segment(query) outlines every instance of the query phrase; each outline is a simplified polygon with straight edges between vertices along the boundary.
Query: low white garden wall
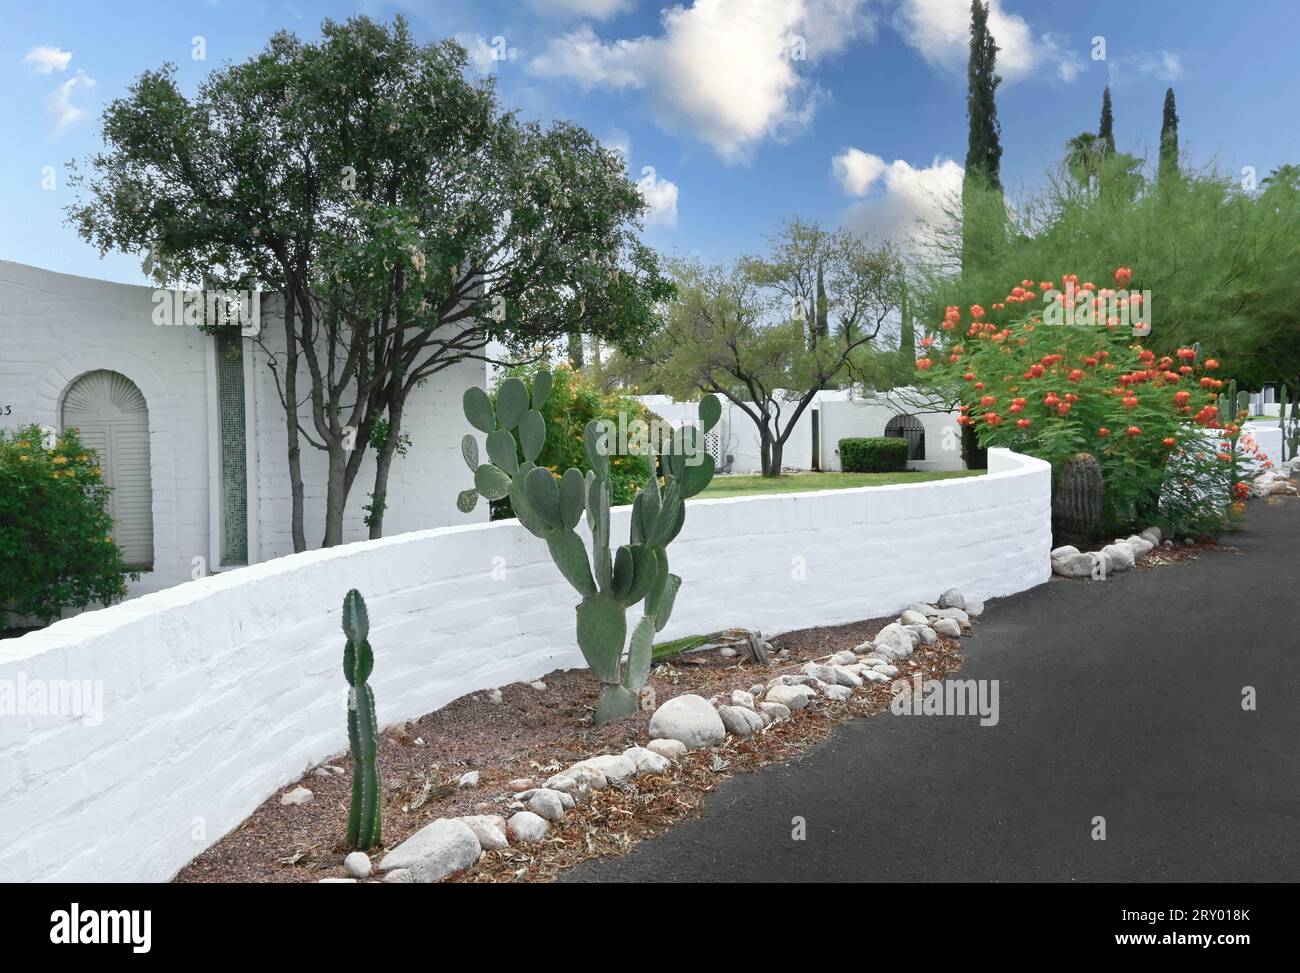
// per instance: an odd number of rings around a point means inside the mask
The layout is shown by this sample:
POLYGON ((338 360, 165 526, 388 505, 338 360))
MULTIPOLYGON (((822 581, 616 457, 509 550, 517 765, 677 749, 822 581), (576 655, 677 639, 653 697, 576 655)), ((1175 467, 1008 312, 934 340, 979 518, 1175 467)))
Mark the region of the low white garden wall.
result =
POLYGON ((1249 422, 1242 425, 1243 435, 1253 436, 1259 449, 1265 453, 1268 459, 1276 466, 1283 462, 1282 449, 1282 429, 1277 423, 1269 424, 1249 422))
MULTIPOLYGON (((465 694, 582 663, 574 638, 574 593, 554 569, 543 544, 511 521, 430 530, 289 556, 187 584, 57 623, 46 630, 0 643, 0 881, 164 881, 304 770, 346 747, 340 606, 346 590, 356 586, 367 597, 376 660, 373 680, 381 725, 413 718, 465 694), (102 716, 79 719, 68 690, 72 682, 102 692, 102 716), (35 711, 47 692, 60 716, 35 711)), ((685 529, 668 553, 685 582, 666 638, 730 626, 757 627, 767 633, 885 615, 954 586, 977 598, 1011 594, 1050 578, 1050 469, 1044 462, 992 449, 988 475, 910 485, 690 502, 685 529)), ((614 537, 627 536, 627 508, 614 511, 614 537)))

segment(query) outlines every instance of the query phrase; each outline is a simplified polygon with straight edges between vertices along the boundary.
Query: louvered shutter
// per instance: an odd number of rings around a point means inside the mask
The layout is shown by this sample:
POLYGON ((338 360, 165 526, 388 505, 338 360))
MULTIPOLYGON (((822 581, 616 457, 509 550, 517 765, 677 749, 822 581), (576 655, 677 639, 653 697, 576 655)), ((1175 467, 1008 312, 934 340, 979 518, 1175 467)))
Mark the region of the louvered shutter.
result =
POLYGON ((114 540, 122 551, 126 563, 133 568, 151 569, 153 561, 152 503, 148 411, 144 397, 130 380, 115 372, 102 370, 86 374, 75 382, 65 397, 62 413, 63 428, 78 428, 83 444, 96 451, 108 486, 113 488, 109 506, 114 520, 114 540))

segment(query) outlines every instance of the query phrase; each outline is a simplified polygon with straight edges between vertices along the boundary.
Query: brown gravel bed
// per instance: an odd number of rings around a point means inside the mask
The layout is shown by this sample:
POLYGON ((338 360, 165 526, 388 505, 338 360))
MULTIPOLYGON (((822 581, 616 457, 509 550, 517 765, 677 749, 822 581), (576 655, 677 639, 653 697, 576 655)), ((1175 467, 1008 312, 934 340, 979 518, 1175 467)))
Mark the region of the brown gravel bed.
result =
MULTIPOLYGON (((589 670, 557 670, 544 676, 545 692, 520 682, 501 687, 502 703, 493 705, 482 692, 468 695, 416 720, 386 728, 381 735, 380 763, 385 784, 383 823, 385 848, 390 849, 436 818, 482 813, 508 814, 508 780, 531 777, 540 781, 582 758, 647 742, 650 711, 599 729, 591 724, 598 687, 589 670), (455 780, 470 768, 480 772, 479 788, 456 789, 455 780)), ((689 753, 665 775, 644 775, 590 794, 540 844, 488 853, 459 881, 547 881, 563 868, 594 857, 623 854, 637 842, 697 813, 704 796, 730 775, 788 759, 827 736, 837 724, 882 712, 890 700, 889 686, 868 686, 843 703, 824 700, 746 740, 730 736, 716 749, 689 753)), ((313 771, 281 788, 237 828, 182 869, 175 882, 312 882, 344 875, 342 840, 350 796, 352 761, 346 751, 323 764, 344 770, 343 774, 313 771), (280 795, 298 784, 313 790, 315 798, 302 806, 281 806, 280 795)), ((870 639, 893 618, 791 632, 773 639, 774 651, 787 650, 766 669, 739 659, 724 659, 715 651, 695 653, 655 669, 650 681, 659 702, 690 691, 707 697, 749 687, 870 639)), ((943 638, 897 663, 901 679, 920 669, 927 677, 941 677, 961 667, 957 641, 943 638)), ((384 850, 374 849, 370 856, 377 865, 384 850)))

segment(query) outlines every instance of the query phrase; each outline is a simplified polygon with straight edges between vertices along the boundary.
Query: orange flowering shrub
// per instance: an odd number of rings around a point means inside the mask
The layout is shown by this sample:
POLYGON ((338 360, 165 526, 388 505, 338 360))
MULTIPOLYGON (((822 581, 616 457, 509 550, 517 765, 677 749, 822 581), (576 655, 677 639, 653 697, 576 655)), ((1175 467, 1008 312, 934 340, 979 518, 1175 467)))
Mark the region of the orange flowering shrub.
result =
MULTIPOLYGON (((922 342, 924 356, 916 363, 923 380, 954 390, 960 401, 960 423, 976 430, 981 446, 1002 446, 1043 458, 1057 468, 1077 452, 1094 454, 1102 468, 1110 530, 1143 527, 1158 519, 1178 533, 1219 527, 1235 477, 1235 454, 1216 437, 1238 434, 1240 416, 1220 432, 1219 395, 1224 385, 1215 359, 1199 360, 1196 351, 1185 347, 1172 356, 1156 356, 1114 317, 1097 316, 1100 325, 1045 325, 1042 294, 1056 291, 1055 282, 1026 280, 1013 287, 1003 300, 966 308, 948 307, 943 321, 922 342)), ((1056 299, 1114 305, 1116 294, 1066 274, 1056 299)), ((1133 272, 1124 266, 1114 273, 1117 285, 1127 288, 1133 272)))

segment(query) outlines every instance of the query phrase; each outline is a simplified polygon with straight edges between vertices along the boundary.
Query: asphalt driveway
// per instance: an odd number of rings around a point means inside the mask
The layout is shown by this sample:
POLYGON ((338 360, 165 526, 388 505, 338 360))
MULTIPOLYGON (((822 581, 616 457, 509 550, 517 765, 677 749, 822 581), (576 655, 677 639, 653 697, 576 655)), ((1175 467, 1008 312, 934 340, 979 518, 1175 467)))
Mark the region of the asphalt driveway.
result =
POLYGON ((882 716, 848 723, 796 761, 729 780, 708 797, 703 815, 639 846, 623 859, 590 862, 566 874, 565 881, 1159 881, 1300 881, 1300 499, 1251 502, 1248 528, 1222 540, 1238 550, 1206 553, 1193 563, 1129 572, 1104 582, 1053 581, 1026 593, 990 602, 973 638, 964 640, 967 662, 959 677, 999 681, 999 723, 987 727, 971 716, 882 716), (1246 685, 1257 693, 1257 710, 1242 710, 1246 685), (794 818, 806 821, 806 840, 792 840, 794 818), (1094 840, 1097 817, 1104 818, 1106 840, 1094 840))

